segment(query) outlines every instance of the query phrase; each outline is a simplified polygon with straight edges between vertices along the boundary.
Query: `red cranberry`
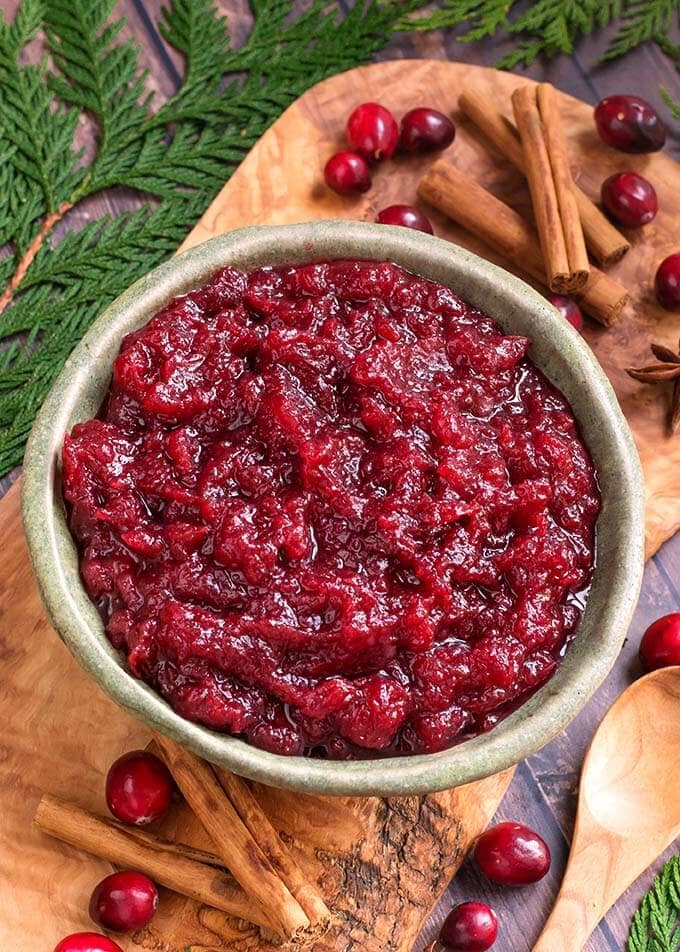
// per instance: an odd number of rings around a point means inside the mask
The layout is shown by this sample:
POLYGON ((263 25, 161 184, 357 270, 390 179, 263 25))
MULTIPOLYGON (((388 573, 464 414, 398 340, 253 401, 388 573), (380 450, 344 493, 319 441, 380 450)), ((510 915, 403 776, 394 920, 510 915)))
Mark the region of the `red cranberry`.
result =
POLYGON ((502 885, 517 886, 533 883, 541 879, 547 873, 550 866, 551 858, 548 846, 538 834, 526 826, 511 822, 505 822, 492 827, 480 836, 474 848, 474 858, 483 873, 491 880, 502 885))
POLYGON ((666 615, 658 619, 647 628, 641 641, 639 653, 642 665, 646 671, 650 671, 669 666, 680 665, 680 611, 666 615))
POLYGON ((636 96, 616 95, 602 99, 595 108, 594 115, 598 133, 603 141, 614 148, 630 153, 647 153, 657 151, 664 146, 666 135, 666 127, 656 111, 646 100, 636 96))
POLYGON ((466 902, 454 908, 447 917, 440 932, 440 941, 448 948, 457 952, 484 952, 492 946, 496 939, 498 931, 498 925, 496 915, 489 906, 481 902, 466 902))
POLYGON ((633 228, 649 223, 655 216, 658 210, 658 202, 655 190, 647 180, 633 171, 624 171, 608 177, 603 183, 601 189, 602 204, 611 217, 622 226, 633 228))
POLYGON ((167 810, 171 801, 173 790, 173 783, 171 775, 164 763, 150 752, 137 750, 128 753, 116 760, 109 770, 106 782, 106 799, 111 813, 122 822, 135 825, 146 825, 160 818, 167 810))
POLYGON ((91 918, 99 925, 107 929, 118 932, 125 932, 143 928, 151 921, 158 905, 158 894, 155 884, 145 875, 132 871, 113 873, 98 884, 92 894, 89 909, 91 918))
POLYGON ((579 307, 573 299, 559 294, 550 293, 547 296, 548 301, 554 306, 567 321, 579 331, 583 329, 584 320, 583 315, 579 307))
POLYGON ((61 940, 54 949, 54 952, 124 952, 117 943, 103 935, 97 934, 90 932, 78 932, 70 935, 61 940))
POLYGON ((368 102, 357 107, 351 114, 347 123, 347 138, 351 148, 367 159, 378 161, 392 156, 396 150, 399 137, 399 130, 395 119, 390 111, 378 103, 368 102))
POLYGON ((397 204, 388 207, 380 211, 377 216, 376 221, 380 223, 391 225, 401 226, 425 232, 429 234, 433 234, 433 229, 429 220, 418 208, 408 205, 401 205, 397 204))
POLYGON ((410 111, 401 119, 401 130, 400 145, 403 150, 409 153, 426 152, 441 150, 451 144, 455 136, 455 126, 447 116, 432 108, 420 107, 410 111))
POLYGON ((656 272, 655 285, 656 296, 660 305, 666 309, 673 311, 680 310, 680 252, 668 256, 661 264, 656 272))
POLYGON ((326 164, 324 171, 325 182, 332 190, 342 195, 366 192, 370 187, 372 182, 371 173, 367 162, 361 155, 350 151, 342 151, 333 155, 326 164))

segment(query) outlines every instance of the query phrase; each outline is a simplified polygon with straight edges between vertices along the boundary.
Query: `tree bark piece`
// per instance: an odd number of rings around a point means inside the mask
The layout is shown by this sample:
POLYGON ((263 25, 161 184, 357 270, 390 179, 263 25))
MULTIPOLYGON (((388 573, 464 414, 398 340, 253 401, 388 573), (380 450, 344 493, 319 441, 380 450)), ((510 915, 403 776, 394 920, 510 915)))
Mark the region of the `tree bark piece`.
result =
MULTIPOLYGON (((418 196, 441 211, 476 235, 523 271, 542 283, 547 283, 541 248, 534 230, 518 213, 495 197, 470 177, 445 160, 439 160, 429 170, 418 185, 418 196)), ((605 326, 609 326, 617 320, 628 297, 626 289, 601 271, 592 268, 586 284, 575 296, 588 314, 605 326)))
POLYGON ((282 939, 300 938, 312 931, 311 923, 300 904, 277 873, 273 866, 223 790, 211 766, 164 735, 156 734, 154 738, 172 775, 185 799, 208 833, 225 865, 258 909, 264 912, 266 922, 282 939))
MULTIPOLYGON (((588 278, 589 269, 577 207, 572 192, 571 174, 566 157, 566 147, 559 123, 559 112, 540 108, 537 86, 524 86, 513 92, 512 101, 522 148, 525 172, 528 181, 548 286, 553 292, 572 293, 582 289, 588 278)), ((550 102, 549 94, 544 94, 546 105, 550 102)))
MULTIPOLYGON (((462 111, 513 165, 523 172, 525 168, 522 149, 516 127, 497 107, 494 100, 477 87, 469 86, 461 94, 459 102, 462 111)), ((611 223, 597 206, 575 182, 574 192, 587 248, 596 262, 606 268, 620 260, 630 248, 630 243, 611 223)))

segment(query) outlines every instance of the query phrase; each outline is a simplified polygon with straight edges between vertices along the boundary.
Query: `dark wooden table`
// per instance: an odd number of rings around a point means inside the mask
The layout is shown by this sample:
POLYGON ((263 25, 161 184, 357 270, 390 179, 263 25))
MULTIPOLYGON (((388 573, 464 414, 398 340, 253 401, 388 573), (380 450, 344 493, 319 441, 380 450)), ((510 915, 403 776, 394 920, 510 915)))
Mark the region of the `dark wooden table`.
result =
MULTIPOLYGON (((524 952, 531 949, 556 894, 567 857, 574 820, 580 765, 591 736, 611 703, 638 674, 637 647, 644 628, 659 615, 680 609, 680 534, 663 548, 647 565, 641 597, 622 655, 607 681, 579 717, 554 742, 519 766, 498 818, 518 820, 537 828, 550 845, 554 860, 549 875, 537 885, 518 891, 494 889, 479 876, 470 864, 465 865, 434 912, 414 952, 420 952, 434 938, 446 913, 455 903, 470 899, 483 899, 495 907, 502 931, 493 952, 524 952)), ((612 31, 605 31, 580 43, 574 56, 560 56, 551 63, 533 66, 527 73, 537 79, 544 79, 592 104, 610 93, 632 93, 643 96, 662 109, 659 86, 664 85, 675 99, 680 99, 680 76, 655 47, 645 46, 620 61, 602 66, 597 63, 612 31)), ((128 17, 127 34, 135 36, 141 47, 142 64, 150 70, 150 81, 161 99, 170 94, 179 83, 181 64, 178 57, 164 44, 155 26, 162 0, 118 0, 117 13, 128 17)), ((380 59, 421 57, 442 58, 490 66, 511 47, 504 39, 489 39, 473 45, 457 43, 455 32, 443 33, 396 35, 380 59)), ((600 925, 586 947, 587 952, 609 952, 623 950, 632 914, 666 856, 662 858, 633 885, 600 925)), ((218 0, 220 8, 228 15, 235 42, 247 35, 251 20, 246 0, 218 0)), ((129 207, 134 200, 126 194, 94 199, 80 214, 92 217, 129 207)), ((667 148, 680 161, 680 130, 676 125, 667 148)), ((2 0, 1 6, 12 16, 18 0, 2 0)), ((0 488, 7 488, 17 473, 0 483, 0 488)), ((673 42, 680 41, 677 31, 673 42)))

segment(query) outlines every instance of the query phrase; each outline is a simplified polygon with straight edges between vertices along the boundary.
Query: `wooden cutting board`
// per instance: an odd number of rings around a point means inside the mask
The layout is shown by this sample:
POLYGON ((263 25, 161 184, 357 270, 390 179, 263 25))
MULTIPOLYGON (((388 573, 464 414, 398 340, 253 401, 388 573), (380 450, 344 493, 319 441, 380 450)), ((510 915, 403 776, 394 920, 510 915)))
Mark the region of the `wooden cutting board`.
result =
MULTIPOLYGON (((46 621, 29 568, 18 513, 16 486, 0 504, 0 655, 3 677, 0 705, 0 948, 19 952, 49 951, 65 933, 88 928, 87 904, 91 889, 111 866, 50 841, 30 829, 40 791, 48 791, 103 813, 103 777, 112 759, 125 750, 146 744, 149 733, 104 697, 73 661, 46 621)), ((496 810, 510 779, 511 772, 431 797, 396 799, 313 798, 257 787, 255 792, 303 866, 320 881, 339 924, 314 950, 320 952, 409 952, 426 916, 459 865, 469 845, 496 810)), ((294 104, 262 138, 192 232, 183 248, 244 224, 291 222, 335 216, 372 220, 379 209, 395 202, 412 202, 427 159, 398 159, 378 169, 372 191, 356 200, 340 199, 323 188, 322 163, 340 145, 347 112, 362 100, 379 99, 399 114, 422 102, 455 114, 463 83, 480 83, 503 105, 522 78, 477 67, 433 61, 397 61, 350 71, 318 85, 294 104)), ((629 157, 604 149, 594 133, 589 106, 564 96, 563 113, 581 186, 595 197, 600 180, 613 171, 628 167, 644 170, 658 190, 662 211, 615 271, 634 297, 619 325, 608 331, 589 325, 585 334, 613 382, 640 447, 648 488, 647 534, 650 553, 680 525, 680 437, 673 442, 664 435, 665 394, 632 382, 620 368, 646 361, 649 338, 675 346, 680 335, 680 315, 667 315, 654 304, 650 286, 656 263, 673 249, 672 227, 680 211, 680 169, 667 156, 629 157)), ((167 893, 151 929, 120 943, 129 952, 143 948, 166 952, 269 949, 250 928, 167 893)), ((527 193, 519 176, 460 121, 450 158, 518 208, 528 208, 527 193)), ((201 846, 201 831, 182 807, 165 823, 165 831, 201 846)), ((492 252, 433 212, 435 231, 495 260, 492 252)))

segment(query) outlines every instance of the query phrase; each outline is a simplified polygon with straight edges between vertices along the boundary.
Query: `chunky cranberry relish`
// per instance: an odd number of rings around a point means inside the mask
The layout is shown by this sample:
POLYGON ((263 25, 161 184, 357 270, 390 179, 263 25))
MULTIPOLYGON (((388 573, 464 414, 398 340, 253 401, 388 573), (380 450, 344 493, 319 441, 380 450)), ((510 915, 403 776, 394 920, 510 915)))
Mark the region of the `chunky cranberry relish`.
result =
POLYGON ((226 267, 206 287, 172 301, 142 329, 124 339, 101 417, 78 425, 63 443, 64 488, 85 584, 103 614, 111 643, 126 653, 133 673, 155 686, 181 715, 273 751, 342 757, 439 750, 490 728, 553 674, 581 615, 592 566, 599 497, 594 469, 564 398, 527 359, 528 339, 502 335, 495 323, 442 286, 414 276, 391 264, 343 261, 298 267, 264 268, 247 275, 226 267))

